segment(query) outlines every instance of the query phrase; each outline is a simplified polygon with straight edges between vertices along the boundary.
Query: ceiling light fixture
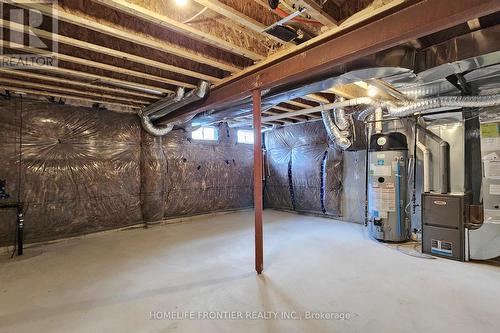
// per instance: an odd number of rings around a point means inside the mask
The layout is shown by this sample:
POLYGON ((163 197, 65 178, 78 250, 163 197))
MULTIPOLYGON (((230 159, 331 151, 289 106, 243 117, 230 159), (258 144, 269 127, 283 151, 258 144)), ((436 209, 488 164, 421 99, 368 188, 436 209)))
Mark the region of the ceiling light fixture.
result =
POLYGON ((375 87, 371 85, 369 85, 367 91, 369 97, 374 97, 378 95, 378 89, 375 87))
POLYGON ((175 3, 179 6, 185 6, 188 2, 188 0, 175 0, 175 3))

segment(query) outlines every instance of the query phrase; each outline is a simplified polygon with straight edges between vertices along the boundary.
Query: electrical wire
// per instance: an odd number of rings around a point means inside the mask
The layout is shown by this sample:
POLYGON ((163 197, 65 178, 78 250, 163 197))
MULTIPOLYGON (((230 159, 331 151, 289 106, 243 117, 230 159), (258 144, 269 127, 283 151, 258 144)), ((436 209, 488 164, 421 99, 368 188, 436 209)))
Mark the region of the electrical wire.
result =
POLYGON ((182 22, 184 24, 185 24, 189 23, 195 19, 199 16, 203 14, 208 8, 209 7, 205 7, 202 9, 197 13, 190 18, 182 22))

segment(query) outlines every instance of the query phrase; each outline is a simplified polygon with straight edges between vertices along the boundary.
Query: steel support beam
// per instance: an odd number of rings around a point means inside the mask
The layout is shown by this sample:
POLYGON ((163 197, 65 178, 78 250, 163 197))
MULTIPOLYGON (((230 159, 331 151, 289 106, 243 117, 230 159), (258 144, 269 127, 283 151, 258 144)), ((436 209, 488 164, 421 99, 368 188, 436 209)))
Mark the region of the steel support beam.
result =
POLYGON ((468 21, 472 19, 500 11, 500 1, 496 0, 409 0, 396 11, 373 18, 369 23, 356 26, 331 35, 297 54, 292 54, 285 58, 248 74, 230 81, 213 89, 209 97, 201 104, 185 109, 181 109, 165 118, 161 122, 180 120, 184 116, 223 107, 237 101, 248 97, 254 89, 264 90, 286 84, 298 84, 322 76, 331 74, 333 68, 375 53, 468 21))
POLYGON ((261 274, 263 270, 263 161, 262 144, 261 121, 261 94, 260 90, 255 90, 252 92, 253 104, 253 119, 254 141, 254 193, 255 227, 255 268, 258 274, 261 274))

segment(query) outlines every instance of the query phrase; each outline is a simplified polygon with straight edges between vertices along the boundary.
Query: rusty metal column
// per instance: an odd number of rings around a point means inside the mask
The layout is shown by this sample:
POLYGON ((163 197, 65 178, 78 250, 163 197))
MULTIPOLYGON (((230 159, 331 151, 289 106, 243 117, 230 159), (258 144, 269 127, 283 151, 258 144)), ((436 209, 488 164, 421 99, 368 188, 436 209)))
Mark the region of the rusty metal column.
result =
POLYGON ((254 193, 255 227, 255 268, 258 274, 261 274, 263 270, 263 199, 262 195, 263 191, 263 172, 262 168, 263 162, 261 124, 261 97, 260 90, 253 90, 252 94, 253 102, 253 118, 254 140, 254 193))

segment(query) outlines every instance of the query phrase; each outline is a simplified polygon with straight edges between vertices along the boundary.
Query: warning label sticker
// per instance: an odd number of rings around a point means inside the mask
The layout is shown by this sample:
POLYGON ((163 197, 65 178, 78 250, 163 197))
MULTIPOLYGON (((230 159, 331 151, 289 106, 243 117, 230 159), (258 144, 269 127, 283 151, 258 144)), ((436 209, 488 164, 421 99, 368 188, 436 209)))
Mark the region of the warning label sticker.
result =
POLYGON ((390 188, 372 188, 372 193, 373 207, 376 207, 380 211, 392 212, 396 211, 396 204, 395 191, 394 187, 390 188))

